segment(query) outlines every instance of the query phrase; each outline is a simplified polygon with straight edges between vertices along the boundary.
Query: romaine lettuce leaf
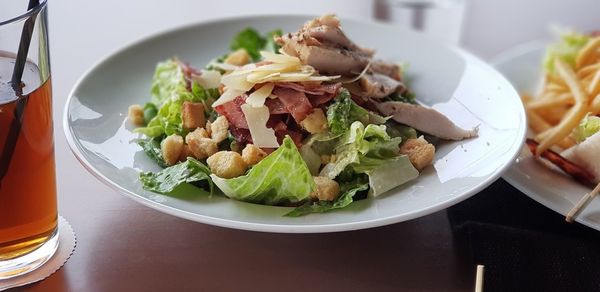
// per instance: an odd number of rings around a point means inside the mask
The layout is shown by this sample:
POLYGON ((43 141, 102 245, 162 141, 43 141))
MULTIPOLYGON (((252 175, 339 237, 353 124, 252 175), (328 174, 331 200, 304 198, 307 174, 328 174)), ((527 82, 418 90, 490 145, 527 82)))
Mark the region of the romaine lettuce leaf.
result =
POLYGON ((578 54, 582 47, 589 41, 590 37, 586 35, 574 32, 570 32, 562 35, 559 42, 552 45, 547 48, 546 53, 544 60, 544 68, 548 73, 553 74, 554 72, 554 60, 557 58, 572 66, 575 66, 575 61, 578 54))
POLYGON ((156 173, 150 172, 144 172, 140 173, 140 180, 144 189, 163 194, 168 194, 172 192, 177 188, 184 184, 193 184, 197 186, 201 183, 205 184, 204 190, 212 193, 213 187, 212 181, 209 179, 210 171, 207 166, 206 166, 197 160, 189 157, 186 161, 166 168, 156 173))
POLYGON ((329 177, 333 179, 347 167, 352 167, 357 173, 365 173, 377 167, 386 163, 385 160, 395 158, 398 154, 399 145, 403 139, 399 138, 391 138, 386 132, 386 127, 383 125, 376 125, 370 124, 365 127, 361 122, 355 121, 350 128, 340 139, 335 147, 336 161, 333 163, 328 163, 321 171, 320 175, 329 177))
POLYGON ((251 168, 246 175, 230 179, 223 179, 213 174, 211 177, 219 189, 229 197, 237 200, 268 205, 277 205, 302 202, 307 200, 310 194, 315 188, 315 184, 311 174, 291 138, 287 136, 280 147, 251 168))
POLYGON ((370 120, 369 112, 365 109, 359 106, 352 100, 349 92, 343 87, 339 94, 335 97, 334 102, 329 107, 327 111, 327 118, 329 129, 332 134, 340 134, 344 133, 349 129, 351 124, 356 121, 360 121, 364 124, 368 124, 370 120))
POLYGON ((353 172, 366 174, 369 176, 370 194, 374 195, 378 195, 394 187, 416 178, 419 173, 410 162, 406 156, 398 154, 398 148, 403 138, 397 137, 393 138, 388 135, 386 131, 386 126, 382 125, 375 125, 371 124, 365 127, 361 122, 357 121, 351 124, 350 130, 339 139, 335 148, 336 161, 326 164, 319 174, 333 179, 337 177, 345 170, 351 169, 353 172))
POLYGON ((252 58, 255 62, 261 59, 260 51, 264 50, 272 52, 278 52, 280 46, 276 44, 273 38, 275 36, 281 36, 283 32, 279 29, 275 30, 268 33, 263 37, 259 32, 252 28, 249 27, 237 33, 237 35, 233 39, 230 45, 230 49, 233 51, 243 48, 252 58))
POLYGON ((365 172, 368 174, 370 187, 369 194, 373 196, 377 196, 418 177, 419 173, 415 167, 411 163, 406 155, 401 155, 394 159, 386 160, 386 163, 365 172))
POLYGON ((340 184, 340 195, 335 201, 328 201, 308 202, 296 208, 283 216, 297 217, 313 213, 321 213, 346 207, 352 203, 357 192, 369 190, 369 182, 359 178, 353 181, 340 184))
POLYGON ((600 117, 594 116, 588 114, 573 131, 573 136, 577 143, 583 142, 584 140, 600 131, 600 117))
POLYGON ((163 62, 158 63, 156 67, 152 82, 151 92, 153 103, 159 107, 172 96, 172 95, 182 91, 186 91, 186 82, 184 72, 178 60, 174 59, 170 59, 163 62))
POLYGON ((267 40, 260 35, 259 32, 252 28, 249 27, 237 33, 233 39, 230 45, 232 52, 241 48, 245 49, 247 53, 251 56, 254 61, 260 60, 260 50, 267 44, 267 40))
POLYGON ((148 156, 163 168, 167 167, 167 165, 164 160, 161 149, 160 142, 155 139, 150 138, 148 139, 140 139, 136 140, 137 144, 141 146, 143 150, 146 154, 148 156))

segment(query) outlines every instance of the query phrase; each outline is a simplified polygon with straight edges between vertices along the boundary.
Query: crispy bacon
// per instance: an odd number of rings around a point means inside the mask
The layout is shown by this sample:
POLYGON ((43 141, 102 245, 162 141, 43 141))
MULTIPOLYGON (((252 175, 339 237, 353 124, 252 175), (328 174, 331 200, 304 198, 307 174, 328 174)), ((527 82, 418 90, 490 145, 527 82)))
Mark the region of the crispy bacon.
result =
POLYGON ((282 102, 277 98, 275 99, 268 99, 265 101, 265 105, 269 108, 269 111, 271 115, 282 114, 288 113, 288 112, 282 102))
POLYGON ((225 116, 230 124, 238 128, 248 129, 248 125, 244 114, 241 109, 241 105, 245 103, 246 96, 237 96, 234 100, 215 107, 215 111, 221 115, 225 116))
MULTIPOLYGON (((592 174, 584 168, 570 161, 554 151, 550 150, 546 150, 540 155, 558 167, 566 173, 571 176, 576 180, 585 185, 590 186, 595 186, 595 178, 593 174, 592 174)), ((538 144, 535 140, 527 138, 526 143, 530 151, 535 155, 538 144)))
POLYGON ((306 116, 312 112, 312 106, 310 102, 304 92, 298 91, 292 89, 286 88, 277 87, 273 90, 273 94, 277 96, 284 106, 287 112, 291 114, 298 123, 302 121, 306 116))
POLYGON ((341 87, 341 83, 327 84, 317 84, 317 85, 309 83, 303 84, 286 82, 284 83, 278 83, 277 86, 279 87, 292 89, 300 92, 304 92, 308 98, 312 106, 316 107, 329 101, 335 97, 338 94, 341 87))

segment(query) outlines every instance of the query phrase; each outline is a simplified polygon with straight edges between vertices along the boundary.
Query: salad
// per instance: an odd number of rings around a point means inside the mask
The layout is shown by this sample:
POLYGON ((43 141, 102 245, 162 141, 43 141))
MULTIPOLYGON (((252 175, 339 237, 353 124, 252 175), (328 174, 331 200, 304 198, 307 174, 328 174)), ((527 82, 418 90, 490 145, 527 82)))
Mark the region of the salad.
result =
POLYGON ((431 142, 438 139, 459 140, 477 136, 477 129, 462 129, 439 112, 418 104, 413 93, 404 82, 403 69, 400 65, 375 58, 375 50, 360 47, 350 40, 342 30, 339 19, 334 15, 325 15, 306 22, 298 31, 286 33, 276 30, 263 35, 254 29, 246 28, 233 37, 229 50, 200 69, 174 57, 158 63, 152 81, 151 100, 143 105, 132 105, 129 109, 129 118, 140 135, 136 141, 147 155, 164 169, 157 172, 142 172, 139 177, 144 189, 169 196, 181 192, 203 194, 222 194, 232 199, 259 204, 296 207, 285 216, 298 216, 348 207, 353 201, 377 196, 417 178, 422 170, 432 164, 436 148, 431 142))
POLYGON ((544 82, 540 91, 535 97, 527 95, 522 96, 526 109, 530 127, 536 136, 526 141, 532 153, 547 160, 582 184, 592 187, 596 186, 594 190, 585 196, 567 215, 567 221, 571 222, 577 214, 600 189, 600 160, 597 156, 600 146, 600 77, 600 35, 596 33, 584 34, 573 32, 569 32, 562 35, 559 41, 547 48, 544 64, 544 82))

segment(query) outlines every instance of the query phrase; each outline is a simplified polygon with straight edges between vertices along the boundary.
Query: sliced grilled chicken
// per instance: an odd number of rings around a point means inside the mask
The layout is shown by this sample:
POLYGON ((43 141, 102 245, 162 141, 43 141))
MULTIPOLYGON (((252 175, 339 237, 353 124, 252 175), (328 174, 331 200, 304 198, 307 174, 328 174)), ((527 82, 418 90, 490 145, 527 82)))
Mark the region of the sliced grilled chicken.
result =
POLYGON ((357 94, 357 95, 370 97, 373 98, 383 98, 395 92, 399 91, 403 91, 406 89, 403 83, 388 76, 383 74, 377 73, 368 73, 364 75, 358 82, 362 91, 362 94, 357 94))
POLYGON ((441 113, 433 109, 417 105, 400 102, 384 102, 376 104, 377 108, 383 115, 390 116, 396 121, 414 128, 418 130, 443 139, 450 140, 460 140, 478 136, 478 128, 466 130, 457 126, 445 116, 441 113))

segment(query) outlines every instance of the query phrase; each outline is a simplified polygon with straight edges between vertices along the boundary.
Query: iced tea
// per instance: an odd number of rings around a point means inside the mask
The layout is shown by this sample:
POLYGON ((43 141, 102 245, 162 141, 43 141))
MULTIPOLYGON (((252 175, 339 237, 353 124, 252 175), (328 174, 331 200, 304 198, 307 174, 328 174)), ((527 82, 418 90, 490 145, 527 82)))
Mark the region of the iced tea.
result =
POLYGON ((22 89, 25 94, 17 94, 9 82, 14 65, 14 56, 0 51, 0 261, 18 257, 39 247, 56 232, 57 220, 57 212, 52 112, 51 83, 50 77, 42 83, 38 67, 28 61, 26 65, 23 78, 22 89), (20 118, 20 128, 15 136, 15 125, 20 118))

